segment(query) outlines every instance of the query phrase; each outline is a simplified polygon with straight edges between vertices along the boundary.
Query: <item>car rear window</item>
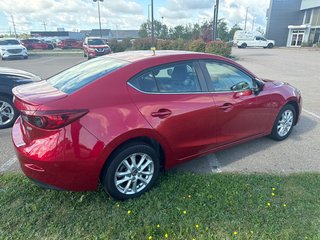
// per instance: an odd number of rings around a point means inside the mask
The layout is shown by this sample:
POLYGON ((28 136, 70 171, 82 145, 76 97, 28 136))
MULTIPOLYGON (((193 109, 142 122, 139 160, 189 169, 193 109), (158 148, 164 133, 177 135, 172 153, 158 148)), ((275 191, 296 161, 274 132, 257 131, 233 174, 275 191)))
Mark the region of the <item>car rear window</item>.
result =
POLYGON ((108 57, 108 58, 101 57, 99 58, 93 59, 79 64, 64 71, 52 77, 47 80, 51 85, 63 92, 70 94, 76 91, 102 77, 130 63, 129 62, 108 57))

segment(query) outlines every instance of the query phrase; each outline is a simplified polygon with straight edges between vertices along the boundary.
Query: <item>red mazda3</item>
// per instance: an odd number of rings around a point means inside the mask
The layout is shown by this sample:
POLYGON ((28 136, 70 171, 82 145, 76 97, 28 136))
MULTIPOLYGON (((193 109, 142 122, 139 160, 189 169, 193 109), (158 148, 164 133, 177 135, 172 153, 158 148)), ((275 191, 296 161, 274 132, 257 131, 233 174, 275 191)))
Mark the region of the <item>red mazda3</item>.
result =
POLYGON ((66 70, 44 81, 25 85, 14 88, 14 104, 21 113, 12 130, 13 141, 22 169, 26 176, 39 185, 51 188, 77 191, 97 189, 99 180, 107 192, 115 199, 126 199, 139 196, 151 188, 157 179, 160 167, 167 169, 185 161, 256 138, 268 135, 277 140, 282 140, 288 137, 294 125, 298 122, 301 111, 301 98, 299 90, 286 83, 260 79, 243 67, 231 60, 210 54, 173 51, 159 51, 154 55, 148 51, 135 51, 109 55, 82 63, 66 70))

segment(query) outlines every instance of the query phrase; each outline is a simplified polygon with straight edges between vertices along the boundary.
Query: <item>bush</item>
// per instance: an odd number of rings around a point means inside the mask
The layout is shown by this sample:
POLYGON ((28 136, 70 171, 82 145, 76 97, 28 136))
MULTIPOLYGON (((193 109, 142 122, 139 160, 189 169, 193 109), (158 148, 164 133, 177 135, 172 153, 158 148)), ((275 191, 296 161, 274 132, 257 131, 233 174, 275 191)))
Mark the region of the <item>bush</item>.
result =
POLYGON ((205 52, 206 47, 206 43, 203 40, 199 39, 198 40, 194 40, 190 42, 189 42, 188 46, 188 50, 196 52, 205 52))
POLYGON ((208 53, 219 55, 226 57, 229 57, 231 55, 231 51, 232 47, 226 43, 222 41, 211 41, 207 43, 205 48, 205 52, 208 53))
POLYGON ((130 40, 130 39, 119 40, 111 39, 113 40, 109 41, 109 44, 108 44, 111 48, 114 53, 118 52, 122 52, 131 48, 132 48, 132 44, 130 40))
POLYGON ((152 46, 152 42, 151 38, 141 38, 139 39, 135 39, 133 43, 133 49, 136 50, 150 50, 152 46))

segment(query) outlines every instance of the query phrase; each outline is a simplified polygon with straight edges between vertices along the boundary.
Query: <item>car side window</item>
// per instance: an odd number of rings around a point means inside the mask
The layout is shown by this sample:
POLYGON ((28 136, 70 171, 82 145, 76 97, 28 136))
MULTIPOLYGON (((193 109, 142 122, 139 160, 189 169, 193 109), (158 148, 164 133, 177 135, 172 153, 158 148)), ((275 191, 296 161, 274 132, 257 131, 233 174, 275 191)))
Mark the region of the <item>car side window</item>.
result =
POLYGON ((131 84, 138 89, 145 92, 175 93, 200 92, 201 90, 199 82, 193 63, 188 62, 184 63, 179 63, 169 64, 155 68, 146 73, 143 74, 130 80, 130 84, 131 84))
POLYGON ((215 92, 239 91, 245 90, 254 88, 253 81, 251 77, 240 70, 230 65, 224 63, 216 62, 204 62, 204 66, 207 73, 207 81, 209 90, 215 92))

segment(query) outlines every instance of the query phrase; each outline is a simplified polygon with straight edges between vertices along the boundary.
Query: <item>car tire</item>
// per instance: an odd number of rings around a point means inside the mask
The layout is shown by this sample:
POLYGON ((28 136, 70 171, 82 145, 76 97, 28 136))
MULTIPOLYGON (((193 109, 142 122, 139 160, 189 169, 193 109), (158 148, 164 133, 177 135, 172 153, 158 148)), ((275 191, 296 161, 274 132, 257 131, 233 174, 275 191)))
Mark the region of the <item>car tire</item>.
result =
POLYGON ((295 109, 292 105, 288 104, 282 108, 278 114, 274 123, 270 137, 275 140, 280 141, 281 141, 287 138, 290 134, 292 130, 295 123, 296 115, 296 111, 295 109))
POLYGON ((12 99, 8 96, 1 96, 0 94, 0 129, 7 128, 12 126, 19 115, 19 114, 16 108, 14 107, 12 99))
POLYGON ((85 58, 87 57, 86 53, 84 52, 83 54, 85 58))
POLYGON ((273 44, 271 43, 270 42, 267 46, 267 48, 271 49, 272 47, 273 49, 273 44))
POLYGON ((138 197, 140 196, 151 188, 157 180, 159 172, 159 157, 155 150, 150 146, 141 142, 136 142, 124 146, 117 150, 112 155, 108 160, 108 166, 103 171, 101 177, 101 182, 106 192, 113 198, 119 200, 124 200, 138 197))
POLYGON ((247 46, 246 42, 245 44, 244 42, 242 45, 241 43, 241 48, 246 48, 247 46))

